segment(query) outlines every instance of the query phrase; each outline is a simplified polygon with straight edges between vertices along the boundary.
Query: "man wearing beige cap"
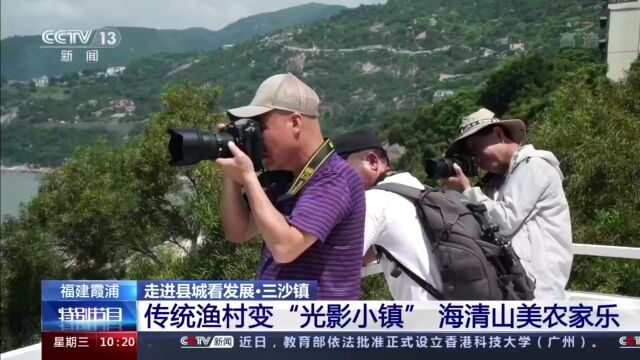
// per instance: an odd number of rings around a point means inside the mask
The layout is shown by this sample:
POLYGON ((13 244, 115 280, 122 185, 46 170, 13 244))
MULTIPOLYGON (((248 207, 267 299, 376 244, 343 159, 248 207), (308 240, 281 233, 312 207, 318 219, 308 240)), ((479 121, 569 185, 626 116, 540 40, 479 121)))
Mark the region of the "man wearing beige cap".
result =
POLYGON ((540 300, 564 300, 573 257, 569 208, 562 186, 563 176, 557 159, 551 152, 536 149, 531 145, 523 145, 526 135, 525 123, 519 119, 502 120, 495 117, 492 111, 481 109, 462 119, 459 136, 452 141, 447 151, 447 155, 461 154, 474 156, 480 168, 487 171, 489 179, 483 189, 472 187, 459 166, 455 166, 456 176, 446 179, 447 187, 461 192, 472 201, 485 204, 487 208, 487 216, 500 227, 500 233, 510 239, 514 249, 527 273, 535 282, 535 299, 540 300))
POLYGON ((231 142, 229 147, 234 157, 214 160, 224 176, 223 191, 221 202, 221 217, 226 237, 233 242, 243 243, 261 234, 264 241, 257 277, 264 280, 317 280, 319 299, 355 300, 360 298, 361 274, 361 261, 364 238, 365 207, 364 186, 358 174, 336 154, 332 142, 323 138, 318 120, 318 96, 311 88, 291 74, 278 74, 266 79, 259 87, 250 105, 228 110, 228 114, 232 121, 241 118, 252 118, 260 122, 263 145, 263 164, 267 170, 289 172, 294 180, 284 186, 280 181, 263 189, 254 170, 251 159, 231 142))

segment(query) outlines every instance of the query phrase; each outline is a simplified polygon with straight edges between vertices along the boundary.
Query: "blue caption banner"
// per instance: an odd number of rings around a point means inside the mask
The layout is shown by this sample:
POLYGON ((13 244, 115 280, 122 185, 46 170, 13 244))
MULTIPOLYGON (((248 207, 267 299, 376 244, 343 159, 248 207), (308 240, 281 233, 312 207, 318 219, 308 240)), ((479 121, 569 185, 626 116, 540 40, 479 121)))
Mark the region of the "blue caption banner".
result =
POLYGON ((227 301, 236 300, 246 301, 255 300, 317 300, 317 281, 193 281, 171 280, 151 280, 149 281, 137 281, 137 287, 138 300, 223 300, 227 301))
POLYGON ((135 280, 44 280, 42 283, 42 301, 133 301, 137 300, 137 289, 135 280))
POLYGON ((136 319, 137 303, 137 293, 136 281, 132 280, 44 280, 42 284, 42 304, 41 321, 42 331, 77 331, 86 332, 109 331, 137 331, 136 319))

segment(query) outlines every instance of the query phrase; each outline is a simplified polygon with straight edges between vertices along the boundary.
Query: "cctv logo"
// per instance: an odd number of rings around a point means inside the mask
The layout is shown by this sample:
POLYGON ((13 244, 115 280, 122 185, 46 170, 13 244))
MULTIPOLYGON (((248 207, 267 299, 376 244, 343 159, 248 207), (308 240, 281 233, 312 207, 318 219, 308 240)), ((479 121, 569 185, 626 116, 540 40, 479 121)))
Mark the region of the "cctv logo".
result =
POLYGON ((118 46, 121 41, 121 34, 117 28, 103 28, 98 30, 47 30, 43 32, 41 37, 44 44, 39 47, 44 48, 85 48, 89 47, 98 48, 113 48, 118 46))
POLYGON ((183 336, 180 340, 181 345, 182 343, 182 348, 207 348, 211 342, 212 338, 211 336, 183 336))
POLYGON ((47 30, 43 32, 42 37, 43 42, 48 45, 74 45, 79 44, 84 45, 88 45, 92 35, 93 31, 91 30, 47 30))
POLYGON ((640 348, 640 336, 624 336, 619 338, 620 349, 621 348, 640 348))
POLYGON ((184 336, 180 338, 181 348, 233 348, 234 344, 234 340, 233 336, 184 336))

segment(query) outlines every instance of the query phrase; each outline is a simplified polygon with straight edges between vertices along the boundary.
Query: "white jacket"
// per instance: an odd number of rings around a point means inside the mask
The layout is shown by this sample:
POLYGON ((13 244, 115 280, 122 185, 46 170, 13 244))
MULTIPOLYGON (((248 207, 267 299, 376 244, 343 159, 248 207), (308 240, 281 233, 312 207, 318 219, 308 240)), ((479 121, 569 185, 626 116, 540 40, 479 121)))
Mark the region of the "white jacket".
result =
POLYGON ((563 177, 557 158, 549 151, 537 150, 531 145, 524 145, 515 155, 507 176, 499 188, 492 190, 486 195, 477 186, 463 192, 472 201, 486 204, 488 217, 500 227, 500 232, 511 239, 514 250, 520 258, 527 273, 536 283, 535 296, 536 300, 565 300, 565 289, 570 273, 573 257, 570 215, 567 201, 562 186, 563 177))

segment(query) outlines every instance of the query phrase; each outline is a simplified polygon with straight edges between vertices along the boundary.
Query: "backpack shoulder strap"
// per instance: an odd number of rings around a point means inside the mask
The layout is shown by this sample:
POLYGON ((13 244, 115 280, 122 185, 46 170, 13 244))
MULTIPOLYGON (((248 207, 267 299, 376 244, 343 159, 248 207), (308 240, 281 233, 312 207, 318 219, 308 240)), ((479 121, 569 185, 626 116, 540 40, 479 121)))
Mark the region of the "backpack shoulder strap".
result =
POLYGON ((430 221, 430 218, 423 208, 422 204, 420 203, 423 198, 435 197, 437 199, 432 199, 427 202, 431 203, 438 202, 439 213, 447 227, 451 227, 458 220, 458 212, 455 211, 455 206, 449 198, 446 202, 438 201, 443 200, 447 197, 442 193, 435 191, 427 185, 423 185, 425 189, 421 190, 407 185, 395 183, 385 183, 376 185, 372 188, 392 192, 402 196, 410 200, 414 203, 422 225, 432 243, 441 237, 434 231, 430 221))
POLYGON ((428 236, 429 240, 433 242, 436 238, 436 234, 433 229, 430 223, 429 218, 425 212, 421 204, 421 200, 431 194, 437 194, 434 190, 425 184, 423 190, 407 185, 389 182, 388 183, 378 184, 371 189, 376 189, 388 191, 404 197, 414 203, 419 218, 422 225, 428 236))
POLYGON ((444 295, 439 291, 435 287, 419 276, 414 273, 410 270, 404 265, 400 262, 389 252, 384 248, 378 245, 375 245, 376 250, 380 253, 384 254, 391 262, 397 266, 415 282, 426 291, 431 295, 438 300, 444 300, 444 295))
POLYGON ((397 183, 393 183, 389 182, 390 183, 384 183, 376 185, 371 189, 376 189, 388 191, 405 197, 415 202, 416 202, 422 197, 421 195, 424 190, 422 190, 406 185, 397 183))
MULTIPOLYGON (((410 270, 393 256, 391 253, 381 246, 375 244, 375 247, 379 254, 384 254, 387 258, 390 261, 401 269, 405 274, 436 299, 439 300, 444 300, 444 295, 428 282, 410 270)), ((422 213, 421 208, 417 206, 425 191, 430 191, 426 186, 424 191, 407 185, 395 183, 382 183, 384 184, 379 184, 372 188, 373 189, 385 190, 402 196, 412 201, 417 207, 421 214, 422 213)), ((429 232, 433 233, 426 223, 421 224, 426 225, 429 232)))

